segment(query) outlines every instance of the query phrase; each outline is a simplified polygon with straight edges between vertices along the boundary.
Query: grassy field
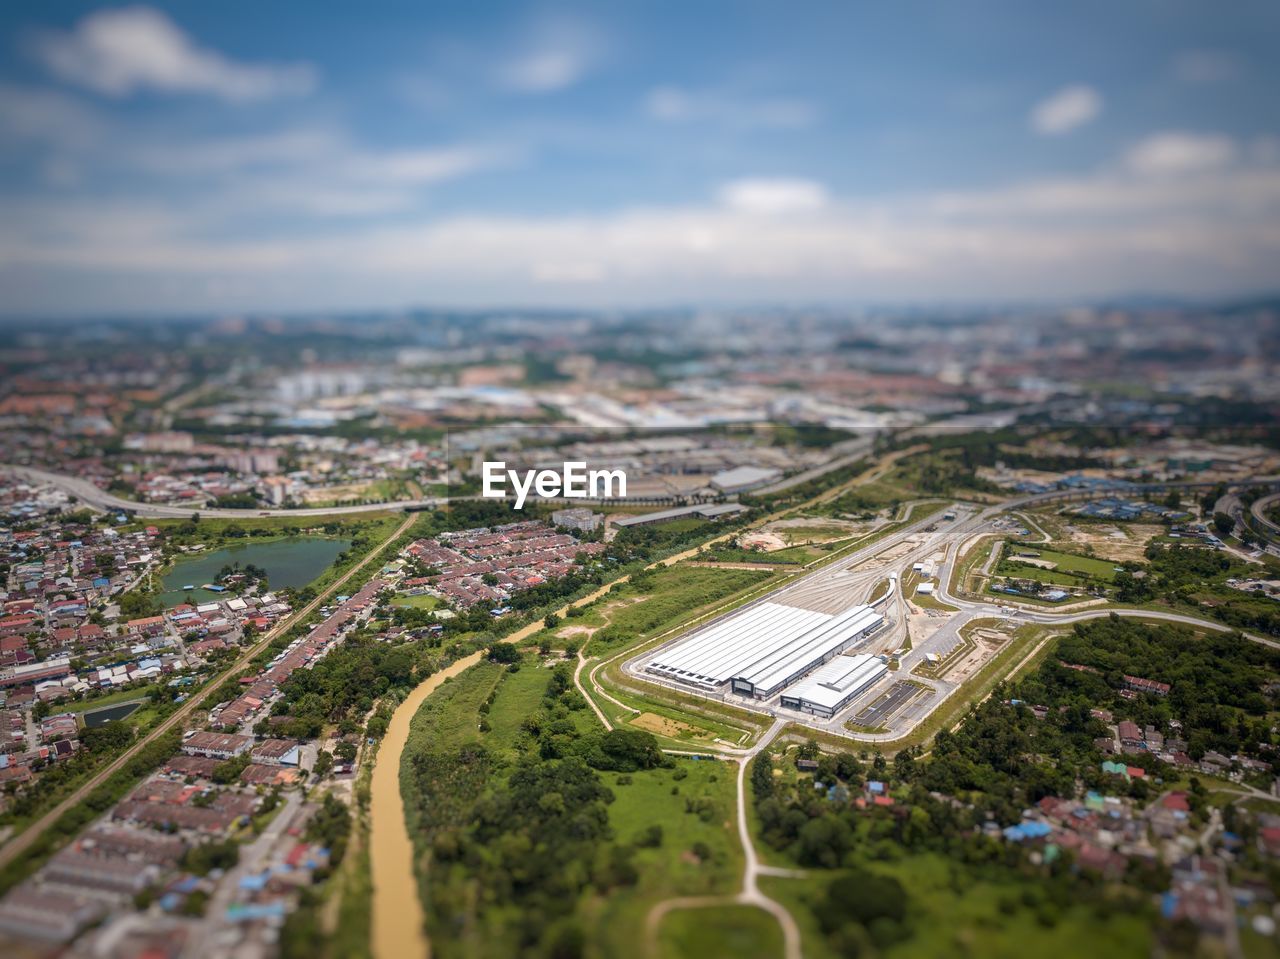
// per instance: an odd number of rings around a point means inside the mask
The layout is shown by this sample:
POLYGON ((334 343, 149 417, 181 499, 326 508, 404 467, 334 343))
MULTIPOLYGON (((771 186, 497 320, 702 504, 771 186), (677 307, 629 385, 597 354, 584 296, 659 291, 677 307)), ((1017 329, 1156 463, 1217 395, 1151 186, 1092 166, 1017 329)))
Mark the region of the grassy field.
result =
POLYGON ((141 686, 116 690, 97 697, 57 704, 54 708, 53 712, 65 712, 80 713, 124 702, 139 700, 144 700, 148 698, 149 687, 141 686))
POLYGON ((667 915, 660 928, 658 956, 662 959, 706 959, 713 956, 730 955, 738 959, 776 959, 783 955, 783 942, 781 930, 776 920, 766 912, 751 906, 726 905, 692 910, 680 910, 667 915))
POLYGON ((939 582, 935 579, 928 579, 908 568, 902 575, 902 592, 911 603, 923 609, 929 609, 947 612, 956 612, 958 608, 943 602, 931 593, 920 593, 916 591, 920 584, 927 582, 933 583, 936 589, 939 582))
POLYGON ((1039 559, 1054 564, 1055 568, 1051 570, 1032 563, 1022 562, 1015 556, 1011 556, 1001 567, 1017 566, 1016 576, 1059 585, 1081 585, 1082 581, 1086 582, 1093 581, 1110 583, 1114 580, 1116 563, 1109 561, 1053 550, 1026 548, 1039 554, 1039 559))
POLYGON ((253 541, 268 536, 281 536, 314 533, 329 535, 349 535, 362 529, 377 527, 389 521, 388 531, 393 529, 403 518, 402 514, 393 511, 325 516, 257 516, 254 510, 248 509, 243 517, 200 517, 193 531, 187 532, 188 519, 152 519, 131 524, 122 528, 129 529, 155 526, 162 530, 168 540, 180 544, 253 541), (248 536, 228 536, 228 531, 244 531, 248 536))
POLYGON ((434 609, 439 605, 440 599, 427 593, 408 596, 396 596, 392 601, 392 606, 430 610, 434 609))
POLYGON ((435 748, 478 740, 481 736, 478 727, 480 705, 486 700, 500 680, 503 667, 486 660, 482 661, 454 678, 448 680, 427 699, 412 720, 404 754, 408 756, 435 748))
MULTIPOLYGON (((551 671, 537 666, 536 660, 526 657, 519 671, 506 675, 498 688, 497 696, 486 718, 491 728, 485 736, 486 746, 509 751, 515 749, 517 740, 521 733, 521 725, 525 718, 537 712, 551 676, 551 671)), ((581 710, 589 714, 589 710, 581 710)))
MULTIPOLYGON (((1117 910, 1106 918, 1083 904, 1052 912, 1041 907, 1041 892, 1023 882, 990 880, 959 863, 927 852, 869 866, 875 873, 896 877, 910 896, 906 917, 912 936, 880 952, 883 959, 914 959, 918 957, 968 959, 979 955, 987 959, 1022 959, 1029 954, 1044 959, 1071 959, 1084 955, 1144 956, 1150 954, 1150 919, 1131 910, 1117 910)), ((835 872, 799 879, 761 877, 761 891, 787 905, 800 926, 806 959, 839 959, 827 942, 813 913, 814 906, 822 901, 827 884, 839 874, 835 872)))
MULTIPOLYGON (((631 598, 637 600, 614 608, 609 617, 610 633, 628 641, 645 638, 665 629, 700 610, 743 590, 764 583, 773 575, 764 570, 718 569, 685 565, 677 565, 653 574, 650 588, 628 583, 611 591, 606 602, 631 598)), ((610 651, 608 646, 593 638, 591 653, 599 655, 610 651)), ((584 616, 574 622, 591 625, 584 616)))
POLYGON ((751 563, 763 565, 804 565, 822 557, 823 553, 817 547, 805 546, 793 546, 771 552, 765 552, 728 547, 711 551, 706 555, 705 560, 724 563, 751 563))
POLYGON ((645 920, 653 905, 672 896, 729 894, 737 891, 743 863, 733 819, 736 766, 716 761, 677 760, 676 768, 652 770, 630 774, 630 781, 608 773, 604 779, 616 798, 609 808, 609 821, 618 842, 631 842, 654 823, 662 827, 661 845, 637 850, 635 862, 640 877, 638 883, 603 900, 597 899, 584 904, 598 956, 636 955, 638 943, 645 942, 645 920), (693 851, 697 844, 704 844, 707 858, 700 861, 693 851))

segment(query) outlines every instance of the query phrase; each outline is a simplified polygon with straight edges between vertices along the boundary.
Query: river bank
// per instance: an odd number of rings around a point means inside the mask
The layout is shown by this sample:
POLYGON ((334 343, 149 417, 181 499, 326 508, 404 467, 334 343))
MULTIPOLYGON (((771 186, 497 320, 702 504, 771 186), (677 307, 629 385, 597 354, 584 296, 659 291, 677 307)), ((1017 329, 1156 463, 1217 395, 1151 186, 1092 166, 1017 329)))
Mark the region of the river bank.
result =
POLYGON ((411 721, 428 696, 446 681, 478 663, 485 653, 482 649, 457 661, 421 682, 396 709, 380 745, 371 780, 370 846, 373 893, 372 950, 375 959, 429 959, 430 947, 424 926, 424 917, 414 864, 413 843, 408 831, 400 785, 400 769, 411 721))

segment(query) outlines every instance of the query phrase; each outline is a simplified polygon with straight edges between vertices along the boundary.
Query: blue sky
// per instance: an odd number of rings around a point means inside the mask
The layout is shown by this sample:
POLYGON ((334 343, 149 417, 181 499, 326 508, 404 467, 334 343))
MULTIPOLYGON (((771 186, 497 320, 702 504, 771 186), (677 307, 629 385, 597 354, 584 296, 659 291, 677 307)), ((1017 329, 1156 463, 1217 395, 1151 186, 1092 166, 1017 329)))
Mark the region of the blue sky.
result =
POLYGON ((131 6, 61 3, 0 6, 0 310, 18 314, 189 313, 450 305, 659 305, 682 303, 1075 300, 1139 292, 1221 297, 1272 289, 1280 252, 1280 11, 1274 3, 835 3, 355 4, 198 2, 131 6))

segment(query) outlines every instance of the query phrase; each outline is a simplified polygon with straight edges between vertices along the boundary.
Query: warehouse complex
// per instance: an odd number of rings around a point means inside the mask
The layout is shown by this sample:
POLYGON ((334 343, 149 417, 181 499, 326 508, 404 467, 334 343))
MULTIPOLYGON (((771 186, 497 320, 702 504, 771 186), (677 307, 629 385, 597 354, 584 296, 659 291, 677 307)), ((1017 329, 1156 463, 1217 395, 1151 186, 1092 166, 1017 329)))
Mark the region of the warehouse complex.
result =
POLYGON ((863 642, 885 623, 881 614, 867 606, 856 606, 835 615, 764 601, 748 607, 695 633, 661 652, 644 667, 652 674, 710 691, 729 688, 735 693, 767 700, 845 650, 863 642))
POLYGON ((825 718, 832 717, 888 673, 888 666, 877 657, 867 654, 856 654, 848 656, 838 656, 820 667, 804 679, 783 691, 779 703, 784 707, 825 718))

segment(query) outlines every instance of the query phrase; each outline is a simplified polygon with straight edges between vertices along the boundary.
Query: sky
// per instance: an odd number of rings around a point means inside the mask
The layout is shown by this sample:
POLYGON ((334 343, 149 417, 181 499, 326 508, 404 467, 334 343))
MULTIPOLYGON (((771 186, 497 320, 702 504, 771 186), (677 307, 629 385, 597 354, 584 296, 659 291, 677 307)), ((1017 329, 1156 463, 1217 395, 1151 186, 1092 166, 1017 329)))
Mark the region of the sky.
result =
POLYGON ((429 307, 641 307, 670 305, 1079 301, 1140 294, 1216 298, 1275 292, 1280 256, 1280 6, 1272 2, 910 2, 614 2, 593 4, 217 2, 117 5, 51 2, 0 5, 0 314, 18 316, 175 315, 429 307))

